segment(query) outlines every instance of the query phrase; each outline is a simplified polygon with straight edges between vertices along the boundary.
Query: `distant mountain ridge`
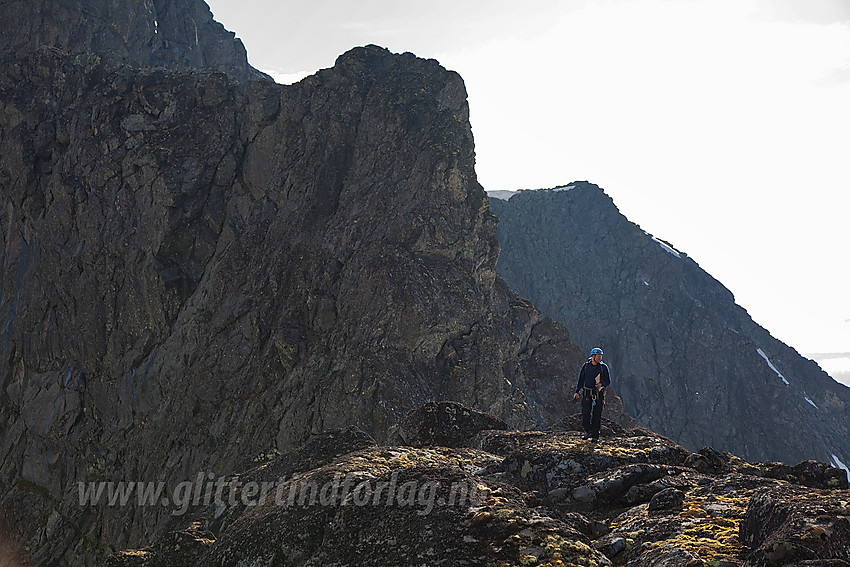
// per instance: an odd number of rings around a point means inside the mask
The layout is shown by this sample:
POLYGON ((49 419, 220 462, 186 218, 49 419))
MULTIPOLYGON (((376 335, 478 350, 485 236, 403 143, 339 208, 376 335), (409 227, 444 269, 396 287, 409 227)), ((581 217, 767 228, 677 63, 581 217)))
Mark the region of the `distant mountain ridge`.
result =
POLYGON ((845 463, 850 462, 850 390, 831 379, 819 367, 773 337, 749 317, 723 285, 701 269, 687 254, 650 235, 624 217, 601 188, 586 182, 576 182, 554 190, 520 191, 507 200, 491 198, 491 210, 500 218, 497 235, 501 248, 498 272, 514 290, 533 301, 543 312, 566 325, 573 340, 585 349, 601 344, 628 412, 644 424, 693 450, 706 446, 729 451, 751 460, 779 460, 794 462, 808 458, 845 463))

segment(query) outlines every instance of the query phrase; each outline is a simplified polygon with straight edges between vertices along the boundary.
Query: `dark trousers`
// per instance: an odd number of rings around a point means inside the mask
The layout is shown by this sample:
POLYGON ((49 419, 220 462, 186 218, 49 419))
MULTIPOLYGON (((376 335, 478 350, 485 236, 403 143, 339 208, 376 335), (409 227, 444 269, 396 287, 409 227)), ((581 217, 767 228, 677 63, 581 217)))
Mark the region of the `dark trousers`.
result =
POLYGON ((601 423, 601 416, 604 403, 604 392, 593 392, 583 388, 582 405, 582 424, 584 431, 593 438, 598 438, 600 433, 601 423), (594 404, 594 394, 596 403, 594 404))

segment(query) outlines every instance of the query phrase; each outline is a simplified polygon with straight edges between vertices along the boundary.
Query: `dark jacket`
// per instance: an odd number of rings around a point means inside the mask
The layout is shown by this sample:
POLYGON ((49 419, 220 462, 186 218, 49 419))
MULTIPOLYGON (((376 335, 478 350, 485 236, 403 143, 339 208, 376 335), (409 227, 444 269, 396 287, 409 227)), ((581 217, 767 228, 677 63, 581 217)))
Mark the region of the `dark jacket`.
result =
POLYGON ((590 359, 581 368, 575 391, 578 394, 583 387, 590 388, 595 388, 595 379, 597 375, 601 374, 601 382, 603 387, 610 386, 610 373, 606 363, 601 362, 597 365, 593 365, 590 359))

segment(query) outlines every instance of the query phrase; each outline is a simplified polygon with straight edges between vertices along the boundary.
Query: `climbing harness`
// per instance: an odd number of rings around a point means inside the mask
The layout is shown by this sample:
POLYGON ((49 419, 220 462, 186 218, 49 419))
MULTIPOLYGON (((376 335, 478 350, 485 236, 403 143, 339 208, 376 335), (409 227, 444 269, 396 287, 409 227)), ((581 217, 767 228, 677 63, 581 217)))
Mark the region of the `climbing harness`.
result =
POLYGON ((592 403, 591 407, 595 407, 598 399, 598 392, 595 388, 591 388, 583 387, 585 397, 588 397, 592 399, 592 403))

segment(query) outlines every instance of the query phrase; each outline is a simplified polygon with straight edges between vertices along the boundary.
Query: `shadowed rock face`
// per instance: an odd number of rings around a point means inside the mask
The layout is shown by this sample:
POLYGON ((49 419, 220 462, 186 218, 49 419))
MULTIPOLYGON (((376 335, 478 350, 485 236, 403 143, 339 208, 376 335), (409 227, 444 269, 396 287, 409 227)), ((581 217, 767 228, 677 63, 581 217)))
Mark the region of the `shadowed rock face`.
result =
POLYGON ((621 215, 609 197, 598 186, 578 181, 568 190, 521 191, 508 201, 492 198, 491 207, 500 220, 497 235, 502 248, 498 270, 512 288, 532 301, 545 313, 566 325, 573 339, 584 349, 602 345, 626 410, 643 424, 695 450, 707 445, 755 460, 798 461, 811 458, 832 462, 834 455, 845 464, 850 456, 850 391, 752 321, 746 311, 734 303, 733 295, 685 254, 653 238, 621 215))
POLYGON ((119 2, 104 0, 7 0, 0 7, 0 21, 4 30, 0 43, 3 51, 26 55, 43 49, 66 55, 96 54, 136 67, 167 67, 172 70, 199 68, 221 71, 243 80, 271 78, 248 65, 246 50, 241 41, 214 20, 207 4, 201 0, 130 0, 119 2))
MULTIPOLYGON (((355 425, 381 441, 405 411, 433 400, 456 400, 489 411, 512 427, 548 426, 564 416, 576 372, 584 358, 563 329, 515 294, 496 275, 495 221, 473 171, 474 152, 463 81, 436 63, 370 46, 341 55, 335 66, 290 87, 243 79, 209 67, 175 64, 176 71, 127 63, 126 45, 89 29, 90 41, 76 50, 19 48, 5 56, 0 74, 0 349, 0 481, 4 527, 45 565, 81 564, 108 551, 143 545, 170 519, 170 511, 154 506, 80 507, 78 481, 182 482, 204 471, 230 471, 248 455, 292 449, 320 431, 355 425)), ((44 3, 36 5, 43 33, 54 19, 44 3)), ((80 19, 97 28, 102 19, 80 19)))

